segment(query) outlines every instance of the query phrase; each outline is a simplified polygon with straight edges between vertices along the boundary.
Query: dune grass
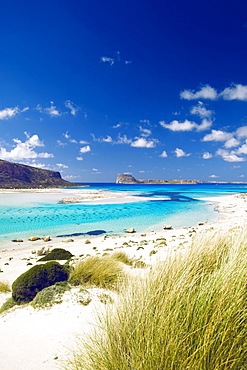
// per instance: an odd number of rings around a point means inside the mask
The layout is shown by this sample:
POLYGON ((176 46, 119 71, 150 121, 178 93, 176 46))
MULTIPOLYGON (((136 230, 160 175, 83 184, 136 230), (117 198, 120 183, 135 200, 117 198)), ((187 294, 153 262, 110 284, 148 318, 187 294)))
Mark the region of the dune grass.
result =
POLYGON ((7 282, 0 281, 0 293, 6 293, 11 291, 10 286, 7 282))
POLYGON ((130 279, 122 289, 117 304, 109 309, 105 316, 99 316, 99 324, 95 328, 94 333, 84 339, 80 348, 68 365, 66 369, 102 370, 243 370, 247 368, 247 235, 246 231, 234 236, 200 236, 195 239, 192 246, 186 252, 173 254, 166 261, 147 271, 145 279, 130 279))
POLYGON ((130 267, 133 263, 133 259, 130 258, 125 252, 121 251, 116 251, 112 253, 111 256, 112 259, 123 263, 127 265, 130 265, 130 267))
POLYGON ((116 287, 118 281, 121 276, 123 276, 123 269, 120 263, 108 255, 103 257, 95 256, 90 256, 85 259, 78 262, 71 271, 69 280, 71 284, 78 285, 88 285, 97 286, 101 288, 105 288, 110 289, 116 287))

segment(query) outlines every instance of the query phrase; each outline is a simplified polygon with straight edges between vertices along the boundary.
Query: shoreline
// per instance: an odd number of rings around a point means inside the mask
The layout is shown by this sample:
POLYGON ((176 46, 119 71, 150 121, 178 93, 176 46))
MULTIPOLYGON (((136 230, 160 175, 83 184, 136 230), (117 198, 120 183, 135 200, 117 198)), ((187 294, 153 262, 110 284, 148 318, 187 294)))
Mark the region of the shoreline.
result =
MULTIPOLYGON (((215 221, 184 228, 176 228, 169 230, 152 231, 147 233, 137 233, 120 235, 82 236, 73 237, 74 242, 68 240, 72 238, 54 238, 47 243, 42 240, 34 241, 25 241, 19 245, 20 249, 15 249, 15 243, 11 244, 10 249, 0 251, 0 281, 5 281, 11 284, 20 275, 34 265, 39 258, 36 253, 43 247, 52 249, 57 248, 64 248, 76 256, 101 255, 115 251, 124 251, 132 258, 139 259, 150 265, 166 259, 168 255, 177 251, 186 251, 194 236, 200 233, 214 232, 225 233, 232 229, 243 228, 247 223, 247 193, 242 193, 230 195, 200 199, 214 203, 219 218, 215 221), (157 247, 160 238, 165 238, 167 243, 161 247, 157 247)), ((70 292, 66 293, 62 303, 43 309, 35 309, 29 305, 16 306, 0 315, 0 330, 4 340, 0 349, 0 353, 3 368, 14 370, 24 369, 37 370, 55 370, 70 355, 72 350, 76 348, 78 336, 90 331, 94 322, 96 313, 105 309, 104 303, 100 303, 97 294, 100 289, 94 288, 89 291, 94 298, 88 306, 84 306, 78 303, 75 298, 80 288, 73 287, 70 292)), ((10 297, 12 293, 0 293, 0 305, 10 297)), ((138 269, 132 269, 132 273, 136 274, 141 273, 138 269)))
MULTIPOLYGON (((80 255, 83 249, 84 254, 93 253, 93 247, 100 245, 109 245, 114 248, 127 240, 132 239, 138 242, 145 240, 149 243, 155 239, 165 237, 171 240, 178 237, 182 232, 188 242, 188 234, 193 230, 200 232, 214 229, 220 231, 229 229, 233 227, 244 227, 247 223, 247 193, 238 193, 236 194, 205 198, 197 198, 211 203, 214 205, 215 212, 219 215, 216 220, 206 223, 202 222, 188 227, 183 227, 171 228, 170 230, 156 229, 149 231, 129 233, 124 232, 120 234, 110 234, 91 235, 87 234, 83 235, 68 235, 53 237, 47 242, 42 239, 34 241, 30 241, 27 239, 23 239, 23 242, 14 242, 10 240, 6 241, 0 241, 0 245, 5 246, 5 248, 0 250, 0 269, 5 270, 5 273, 0 273, 0 280, 6 278, 11 284, 11 280, 7 277, 9 268, 4 268, 4 263, 10 258, 15 256, 18 258, 23 255, 25 259, 27 255, 33 259, 34 251, 38 251, 43 247, 46 249, 62 248, 67 249, 75 255, 80 255), (90 246, 84 244, 89 240, 90 246)), ((132 254, 130 247, 122 249, 128 254, 132 254)), ((147 249, 146 253, 150 252, 150 244, 147 249)), ((143 260, 149 260, 146 255, 143 260)), ((173 242, 172 247, 177 245, 173 242)), ((30 234, 30 237, 35 236, 30 234)))

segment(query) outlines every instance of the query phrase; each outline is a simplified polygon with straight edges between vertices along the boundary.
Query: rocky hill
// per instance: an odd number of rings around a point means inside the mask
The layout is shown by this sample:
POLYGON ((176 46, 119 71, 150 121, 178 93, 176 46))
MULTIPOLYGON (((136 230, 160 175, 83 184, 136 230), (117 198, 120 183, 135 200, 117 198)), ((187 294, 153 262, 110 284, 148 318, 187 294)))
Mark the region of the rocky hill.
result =
POLYGON ((144 179, 146 180, 140 179, 135 179, 132 175, 126 174, 121 174, 117 176, 116 183, 123 184, 193 184, 202 183, 205 181, 193 180, 183 180, 185 179, 177 180, 158 180, 144 179))
POLYGON ((74 184, 62 179, 59 172, 42 169, 20 164, 10 162, 2 160, 0 160, 0 188, 32 188, 63 187, 76 186, 74 184))

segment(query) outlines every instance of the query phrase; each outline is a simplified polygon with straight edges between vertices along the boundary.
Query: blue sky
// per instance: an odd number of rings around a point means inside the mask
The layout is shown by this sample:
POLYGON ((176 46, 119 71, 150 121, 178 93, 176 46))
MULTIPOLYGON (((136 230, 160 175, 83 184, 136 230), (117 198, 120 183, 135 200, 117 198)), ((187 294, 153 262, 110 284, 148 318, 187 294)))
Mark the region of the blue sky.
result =
POLYGON ((97 0, 27 0, 23 1, 7 0, 0 5, 0 159, 16 162, 59 171, 65 179, 77 182, 114 182, 118 173, 130 173, 137 178, 168 179, 193 179, 227 181, 247 181, 247 2, 238 0, 232 2, 205 0, 143 1, 97 0))

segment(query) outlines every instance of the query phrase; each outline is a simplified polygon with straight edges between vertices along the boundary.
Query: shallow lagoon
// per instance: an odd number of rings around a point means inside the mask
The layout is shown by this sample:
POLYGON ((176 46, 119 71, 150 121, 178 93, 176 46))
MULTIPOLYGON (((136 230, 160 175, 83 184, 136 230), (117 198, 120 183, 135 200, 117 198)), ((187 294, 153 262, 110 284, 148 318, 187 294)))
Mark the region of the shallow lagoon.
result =
POLYGON ((247 191, 247 185, 235 185, 231 184, 223 185, 204 184, 194 185, 131 185, 109 184, 90 184, 92 189, 107 189, 117 191, 125 191, 133 195, 154 197, 157 201, 147 201, 132 203, 106 204, 62 204, 58 202, 64 195, 53 193, 30 193, 0 194, 0 241, 21 238, 26 238, 33 235, 43 236, 48 235, 52 236, 78 234, 97 234, 101 233, 114 234, 122 234, 126 228, 134 227, 139 232, 154 230, 161 230, 164 223, 171 224, 175 227, 194 226, 199 222, 210 222, 219 216, 214 210, 215 204, 198 199, 212 196, 223 195, 247 191), (168 196, 169 201, 157 200, 168 196))

